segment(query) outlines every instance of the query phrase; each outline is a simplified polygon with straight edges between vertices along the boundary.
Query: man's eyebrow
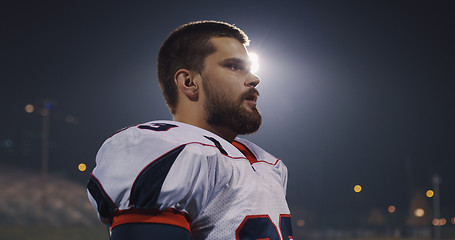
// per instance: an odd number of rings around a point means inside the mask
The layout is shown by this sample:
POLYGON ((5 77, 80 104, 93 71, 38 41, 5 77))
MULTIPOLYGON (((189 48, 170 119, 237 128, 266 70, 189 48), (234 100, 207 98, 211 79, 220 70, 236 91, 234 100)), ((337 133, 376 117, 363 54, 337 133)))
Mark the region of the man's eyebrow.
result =
POLYGON ((229 58, 222 60, 221 63, 234 63, 247 65, 251 65, 251 61, 247 60, 249 61, 244 61, 243 59, 237 58, 229 58))

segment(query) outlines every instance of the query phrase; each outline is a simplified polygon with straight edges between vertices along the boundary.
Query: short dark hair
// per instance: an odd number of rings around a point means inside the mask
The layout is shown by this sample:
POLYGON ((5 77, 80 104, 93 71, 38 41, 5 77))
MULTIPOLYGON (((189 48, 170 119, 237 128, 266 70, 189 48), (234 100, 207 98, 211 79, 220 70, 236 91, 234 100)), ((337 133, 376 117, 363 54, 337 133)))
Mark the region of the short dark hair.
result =
POLYGON ((208 41, 213 37, 228 37, 236 39, 247 47, 249 43, 248 37, 242 30, 231 24, 218 21, 196 21, 181 26, 173 31, 162 44, 158 56, 158 65, 157 63, 158 78, 165 100, 172 114, 175 114, 175 110, 177 102, 177 88, 174 82, 174 76, 177 70, 181 69, 185 69, 202 72, 204 65, 204 59, 209 55, 216 51, 215 47, 208 41))

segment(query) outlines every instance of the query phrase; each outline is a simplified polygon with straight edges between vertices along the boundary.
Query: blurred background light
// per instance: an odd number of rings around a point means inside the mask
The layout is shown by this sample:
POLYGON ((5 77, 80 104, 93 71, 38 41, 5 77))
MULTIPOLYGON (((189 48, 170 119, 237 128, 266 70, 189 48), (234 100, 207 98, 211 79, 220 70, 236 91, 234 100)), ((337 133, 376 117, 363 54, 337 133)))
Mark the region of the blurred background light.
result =
POLYGON ((27 104, 25 107, 25 111, 28 113, 30 113, 34 112, 34 106, 31 104, 27 104))
POLYGON ((78 166, 78 170, 82 172, 83 172, 87 169, 86 164, 82 163, 81 162, 78 166))
POLYGON ((432 221, 432 224, 435 226, 439 226, 439 219, 434 218, 432 221))
POLYGON ((396 207, 394 205, 390 205, 388 208, 388 212, 390 213, 394 213, 396 211, 396 207))
POLYGON ((9 139, 5 139, 3 143, 4 147, 8 148, 12 148, 13 146, 13 140, 9 139))
POLYGON ((414 215, 417 217, 423 217, 425 213, 425 211, 421 208, 417 208, 416 210, 415 208, 414 215))
POLYGON ((299 227, 303 227, 305 225, 305 221, 303 219, 299 219, 297 222, 297 226, 299 227))
POLYGON ((445 218, 441 218, 441 219, 434 218, 432 221, 432 224, 435 226, 442 226, 446 225, 447 221, 445 218))
POLYGON ((361 185, 355 185, 354 187, 354 191, 357 193, 361 192, 362 190, 362 189, 361 185))
POLYGON ((42 108, 40 111, 41 116, 43 116, 44 117, 49 115, 49 110, 45 108, 42 108))
POLYGON ((47 101, 44 101, 43 107, 48 110, 52 110, 54 105, 51 101, 45 100, 47 101))
POLYGON ((71 115, 67 115, 65 119, 66 122, 72 124, 76 125, 77 124, 79 123, 79 119, 71 115))
POLYGON ((426 195, 428 198, 432 198, 434 195, 434 191, 432 190, 428 190, 427 192, 426 190, 426 195))

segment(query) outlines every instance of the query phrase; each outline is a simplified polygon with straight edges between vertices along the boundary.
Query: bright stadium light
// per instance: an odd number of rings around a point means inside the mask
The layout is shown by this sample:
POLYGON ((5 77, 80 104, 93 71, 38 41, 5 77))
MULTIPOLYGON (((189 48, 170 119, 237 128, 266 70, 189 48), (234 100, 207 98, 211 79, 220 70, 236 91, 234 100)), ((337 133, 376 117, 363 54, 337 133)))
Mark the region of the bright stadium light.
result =
POLYGON ((258 60, 259 58, 257 54, 255 53, 250 53, 248 54, 251 62, 251 71, 252 73, 256 73, 259 69, 259 60, 258 60))

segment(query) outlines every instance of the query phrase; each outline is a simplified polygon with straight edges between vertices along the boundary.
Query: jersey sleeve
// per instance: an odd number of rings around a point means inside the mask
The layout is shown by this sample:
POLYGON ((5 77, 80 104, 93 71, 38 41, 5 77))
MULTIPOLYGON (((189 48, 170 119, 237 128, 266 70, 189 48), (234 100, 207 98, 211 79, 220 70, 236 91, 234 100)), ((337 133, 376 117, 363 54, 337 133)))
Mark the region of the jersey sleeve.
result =
POLYGON ((113 217, 126 213, 149 213, 154 214, 158 211, 166 211, 170 209, 183 213, 190 219, 196 218, 204 208, 212 190, 213 182, 212 166, 206 151, 203 146, 195 144, 170 143, 154 135, 142 134, 144 130, 133 128, 116 135, 104 143, 97 155, 96 166, 87 185, 89 197, 93 205, 98 211, 99 217, 104 223, 112 222, 113 217))
POLYGON ((204 148, 194 144, 189 144, 184 147, 169 170, 166 176, 159 192, 156 206, 161 209, 173 208, 178 210, 187 212, 192 219, 196 218, 205 206, 213 188, 212 162, 207 160, 211 159, 204 152, 204 148))

